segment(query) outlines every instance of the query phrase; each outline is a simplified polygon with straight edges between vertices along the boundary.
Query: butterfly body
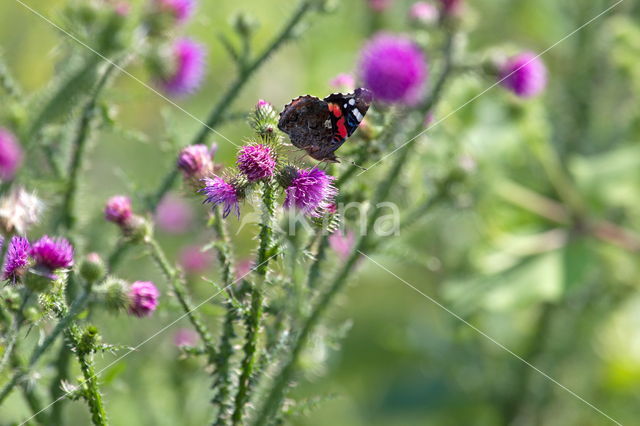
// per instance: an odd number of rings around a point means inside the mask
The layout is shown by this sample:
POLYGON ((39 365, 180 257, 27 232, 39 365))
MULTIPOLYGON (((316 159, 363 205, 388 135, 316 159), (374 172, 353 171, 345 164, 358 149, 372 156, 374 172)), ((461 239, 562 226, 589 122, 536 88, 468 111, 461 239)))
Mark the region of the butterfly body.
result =
POLYGON ((356 130, 367 112, 372 100, 372 94, 366 89, 360 88, 349 94, 334 93, 322 99, 308 95, 298 97, 284 107, 277 127, 290 137, 292 144, 298 148, 303 149, 314 159, 325 162, 338 162, 335 152, 356 130))

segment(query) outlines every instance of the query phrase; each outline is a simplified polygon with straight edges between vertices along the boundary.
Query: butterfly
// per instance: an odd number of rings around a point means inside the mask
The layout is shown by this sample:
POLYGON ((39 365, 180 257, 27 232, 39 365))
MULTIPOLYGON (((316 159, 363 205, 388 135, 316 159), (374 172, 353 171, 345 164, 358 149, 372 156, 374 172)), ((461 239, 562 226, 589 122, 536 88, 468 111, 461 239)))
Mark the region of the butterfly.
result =
POLYGON ((352 93, 347 94, 335 93, 328 96, 322 100, 309 95, 300 96, 286 105, 280 115, 278 128, 288 135, 293 145, 298 148, 303 149, 313 158, 322 162, 340 162, 334 153, 356 130, 367 112, 373 99, 372 93, 364 88, 358 88, 352 93))

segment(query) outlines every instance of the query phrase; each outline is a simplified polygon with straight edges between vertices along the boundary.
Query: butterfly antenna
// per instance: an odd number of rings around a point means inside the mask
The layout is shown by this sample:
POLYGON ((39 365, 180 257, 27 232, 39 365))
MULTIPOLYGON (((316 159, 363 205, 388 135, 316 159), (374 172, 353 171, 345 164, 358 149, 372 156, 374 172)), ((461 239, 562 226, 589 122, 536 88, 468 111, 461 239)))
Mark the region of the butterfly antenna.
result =
POLYGON ((351 161, 350 164, 355 167, 363 171, 367 171, 368 169, 364 167, 359 165, 353 161, 351 161))

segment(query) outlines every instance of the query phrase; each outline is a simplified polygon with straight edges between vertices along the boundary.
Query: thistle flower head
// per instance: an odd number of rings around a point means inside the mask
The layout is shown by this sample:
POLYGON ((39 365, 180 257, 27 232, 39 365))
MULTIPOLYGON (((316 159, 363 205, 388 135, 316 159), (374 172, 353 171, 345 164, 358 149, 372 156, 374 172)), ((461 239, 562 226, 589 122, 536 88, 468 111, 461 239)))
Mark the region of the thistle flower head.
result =
POLYGON ((149 316, 154 312, 157 307, 160 294, 153 282, 145 281, 136 281, 131 285, 129 293, 130 302, 129 307, 129 313, 138 317, 144 317, 149 316))
POLYGON ((177 162, 177 166, 182 172, 185 178, 198 180, 207 176, 214 169, 213 158, 213 152, 206 145, 200 144, 187 146, 183 149, 178 156, 177 162))
POLYGON ((23 151, 13 134, 4 128, 0 128, 0 181, 7 180, 11 180, 22 163, 23 155, 23 151))
POLYGON ((104 214, 106 220, 122 226, 128 222, 132 216, 132 210, 131 201, 127 196, 117 195, 110 198, 105 205, 104 214))
POLYGON ((15 232, 19 234, 25 234, 29 228, 38 222, 44 209, 44 204, 35 194, 27 192, 23 187, 14 187, 8 195, 0 199, 0 228, 8 234, 15 232))
POLYGON ((19 236, 13 236, 9 244, 7 250, 3 273, 3 279, 15 282, 25 273, 29 266, 30 262, 30 255, 31 247, 28 240, 26 238, 19 236))
POLYGON ((262 144, 255 144, 245 146, 241 148, 237 159, 237 164, 238 168, 247 178, 251 182, 266 179, 272 177, 276 166, 276 158, 274 150, 269 146, 262 144))
POLYGON ((188 230, 193 218, 193 212, 190 204, 183 199, 173 194, 169 194, 161 200, 157 207, 155 217, 155 222, 159 229, 172 234, 182 234, 188 230))
POLYGON ((262 99, 260 99, 257 103, 252 114, 251 115, 249 120, 250 124, 257 134, 265 138, 270 139, 275 136, 278 122, 278 115, 272 104, 262 99))
POLYGON ((535 96, 542 92, 546 86, 547 82, 547 70, 541 59, 534 52, 525 52, 508 59, 500 68, 499 74, 500 84, 517 95, 523 98, 527 98, 535 96))
POLYGON ((212 178, 207 178, 203 179, 204 187, 199 191, 206 196, 204 203, 211 203, 214 207, 218 205, 223 205, 223 217, 227 217, 232 212, 232 209, 238 218, 240 214, 239 205, 239 191, 235 186, 220 177, 216 176, 212 178))
POLYGON ((191 94, 197 90, 203 80, 205 69, 205 50, 202 45, 187 38, 183 38, 176 41, 172 47, 172 57, 173 65, 170 72, 159 79, 160 86, 170 95, 177 97, 183 96, 191 94))
POLYGON ((399 103, 412 104, 419 100, 428 72, 424 56, 419 47, 406 37, 382 33, 375 36, 365 45, 360 54, 360 72, 364 86, 372 91, 376 99, 390 103, 399 103))
POLYGON ((286 189, 286 195, 284 203, 284 207, 288 209, 294 208, 311 217, 320 217, 327 209, 338 192, 332 184, 334 178, 328 175, 322 170, 315 168, 298 170, 286 189))
POLYGON ((173 337, 173 341, 174 345, 178 347, 187 346, 195 346, 199 339, 198 333, 193 330, 188 328, 182 328, 177 330, 173 337))
POLYGON ((435 23, 438 20, 439 12, 436 6, 429 2, 423 1, 418 1, 412 5, 409 11, 409 19, 414 22, 427 25, 435 23))
POLYGON ((31 247, 31 255, 34 259, 36 263, 36 267, 40 267, 51 273, 59 269, 68 268, 73 265, 74 250, 70 243, 66 239, 61 237, 51 238, 45 235, 31 247))
POLYGON ((175 18, 178 23, 184 23, 192 16, 196 6, 196 0, 155 0, 156 5, 161 11, 165 11, 171 13, 175 18))

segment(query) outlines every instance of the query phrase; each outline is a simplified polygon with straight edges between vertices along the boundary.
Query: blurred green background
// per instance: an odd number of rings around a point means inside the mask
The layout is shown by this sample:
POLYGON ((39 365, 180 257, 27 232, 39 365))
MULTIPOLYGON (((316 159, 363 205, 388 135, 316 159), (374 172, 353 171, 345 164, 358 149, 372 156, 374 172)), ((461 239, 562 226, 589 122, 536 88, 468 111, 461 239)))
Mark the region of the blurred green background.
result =
MULTIPOLYGON (((628 0, 542 56, 549 69, 550 83, 544 96, 524 103, 496 87, 421 138, 420 164, 405 171, 410 192, 399 195, 409 205, 412 191, 422 193, 423 177, 461 161, 470 178, 449 206, 440 208, 397 239, 390 240, 376 260, 621 423, 637 424, 640 413, 640 320, 638 231, 640 227, 640 113, 637 90, 640 86, 640 6, 628 0), (619 228, 601 236, 551 219, 544 212, 547 205, 534 195, 562 206, 576 197, 587 218, 614 223, 619 228), (617 237, 620 230, 632 242, 625 246, 617 237)), ((290 419, 296 425, 499 425, 607 425, 609 420, 371 262, 364 261, 357 279, 330 314, 337 321, 349 321, 352 327, 338 350, 316 344, 304 358, 312 366, 293 394, 300 396, 320 395, 324 401, 306 415, 290 419)), ((185 144, 201 125, 130 78, 122 76, 107 98, 116 108, 119 130, 99 135, 80 193, 83 205, 80 230, 92 236, 86 249, 107 253, 117 239, 116 229, 100 226, 102 204, 110 195, 154 188, 174 159, 174 144, 185 144)), ((193 360, 178 360, 172 337, 180 322, 104 372, 106 403, 113 425, 200 425, 209 422, 210 379, 193 360)), ((334 14, 317 17, 301 39, 279 51, 245 89, 232 110, 246 111, 261 97, 279 107, 303 92, 321 96, 333 90, 327 82, 338 73, 355 71, 359 49, 370 34, 373 18, 364 0, 344 0, 334 14)), ((542 52, 614 3, 601 0, 471 0, 464 25, 471 30, 464 41, 468 58, 482 58, 491 47, 542 52)), ((249 12, 262 23, 255 39, 260 47, 274 34, 295 5, 289 0, 201 1, 197 17, 185 32, 208 45, 208 69, 204 89, 178 104, 202 119, 234 75, 233 66, 217 40, 217 33, 232 34, 228 18, 239 10, 249 12)), ((13 0, 0 2, 0 43, 5 59, 27 91, 37 91, 50 80, 63 37, 50 25, 13 0)), ((165 295, 163 306, 152 319, 100 316, 94 320, 107 342, 135 346, 180 314, 165 295)), ((494 83, 470 72, 451 85, 436 116, 444 116, 494 83)), ((125 279, 161 279, 157 271, 134 251, 119 272, 125 279)), ((397 0, 377 23, 390 31, 408 31, 406 15, 411 2, 397 0)), ((185 245, 203 243, 208 239, 195 224, 185 235, 160 234, 173 256, 185 245)), ((26 411, 18 394, 0 410, 1 425, 24 417, 26 411)), ((28 1, 29 5, 58 23, 64 0, 28 1)), ((235 142, 250 136, 250 128, 234 121, 216 129, 235 142)), ((240 257, 251 254, 253 227, 236 234, 240 257)), ((218 137, 218 161, 230 165, 237 149, 218 137)), ((198 301, 211 295, 211 286, 196 277, 191 284, 198 301)), ((88 416, 82 402, 71 402, 67 408, 84 425, 88 416)), ((129 71, 148 82, 144 68, 138 63, 129 71)), ((199 216, 205 211, 196 199, 188 201, 199 216)), ((113 355, 98 357, 98 369, 114 359, 113 355)), ((203 313, 215 316, 219 311, 206 305, 203 313)))

